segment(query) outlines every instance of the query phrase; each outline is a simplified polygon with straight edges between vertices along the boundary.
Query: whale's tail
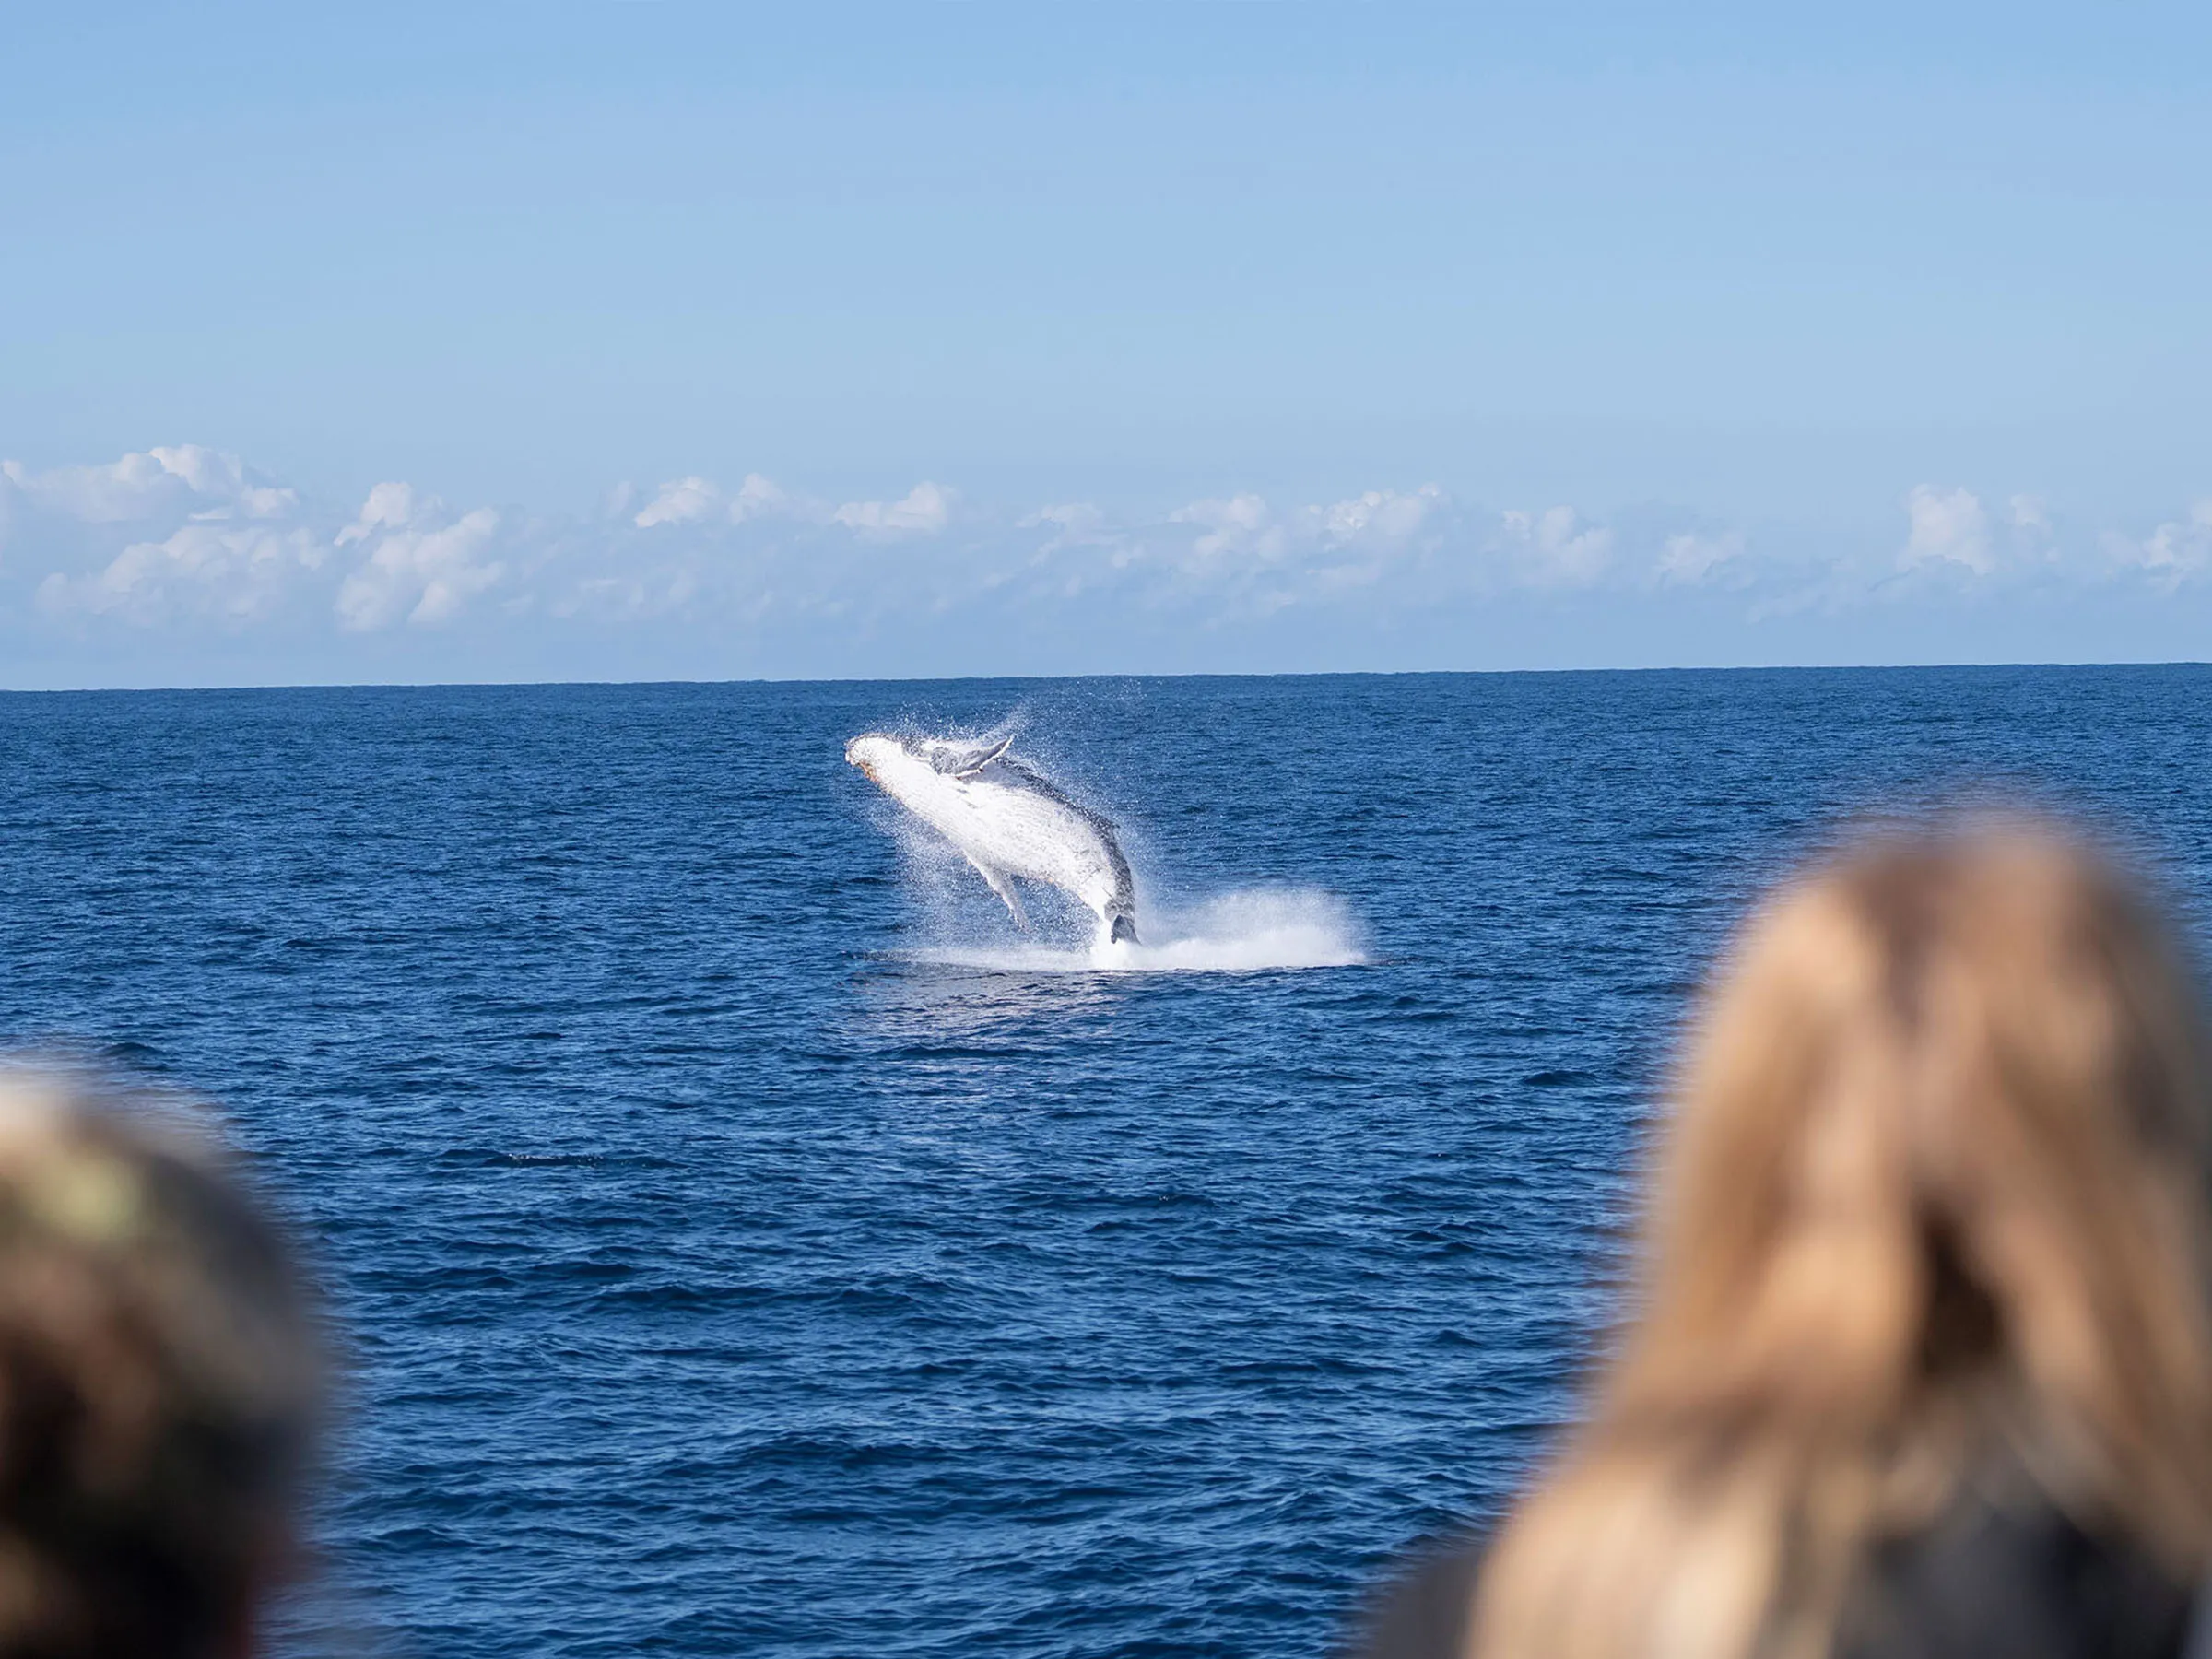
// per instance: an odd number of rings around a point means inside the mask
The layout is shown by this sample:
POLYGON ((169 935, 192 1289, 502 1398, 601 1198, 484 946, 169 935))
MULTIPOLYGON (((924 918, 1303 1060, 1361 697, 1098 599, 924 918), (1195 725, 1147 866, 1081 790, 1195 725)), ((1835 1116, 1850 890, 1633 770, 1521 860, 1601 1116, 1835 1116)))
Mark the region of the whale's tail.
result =
POLYGON ((1116 913, 1112 916, 1109 926, 1109 943, 1139 944, 1137 932, 1133 917, 1125 913, 1116 913))

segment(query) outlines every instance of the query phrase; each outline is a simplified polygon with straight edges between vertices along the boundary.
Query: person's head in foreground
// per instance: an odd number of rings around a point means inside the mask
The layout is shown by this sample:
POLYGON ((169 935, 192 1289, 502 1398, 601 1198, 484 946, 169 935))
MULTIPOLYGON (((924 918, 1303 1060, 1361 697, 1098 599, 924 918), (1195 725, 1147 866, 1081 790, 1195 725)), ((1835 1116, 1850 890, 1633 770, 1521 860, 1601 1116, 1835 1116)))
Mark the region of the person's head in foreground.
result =
POLYGON ((260 1599, 283 1578, 295 1545, 293 1510, 316 1430, 322 1377, 319 1344, 291 1253, 217 1146, 175 1112, 89 1092, 50 1075, 0 1067, 0 1654, 11 1659, 101 1655, 229 1656, 251 1652, 260 1599))
POLYGON ((1587 1656, 2176 1653, 2185 1637, 2192 1590, 2212 1561, 2212 1305, 2206 1050, 2194 984, 2168 930, 2135 888, 2080 842, 2050 827, 2019 822, 1866 839, 1781 890, 1744 930, 1702 1006, 1657 1161, 1632 1314, 1595 1381, 1586 1420, 1508 1521, 1482 1569, 1461 1647, 1470 1656, 1587 1656))

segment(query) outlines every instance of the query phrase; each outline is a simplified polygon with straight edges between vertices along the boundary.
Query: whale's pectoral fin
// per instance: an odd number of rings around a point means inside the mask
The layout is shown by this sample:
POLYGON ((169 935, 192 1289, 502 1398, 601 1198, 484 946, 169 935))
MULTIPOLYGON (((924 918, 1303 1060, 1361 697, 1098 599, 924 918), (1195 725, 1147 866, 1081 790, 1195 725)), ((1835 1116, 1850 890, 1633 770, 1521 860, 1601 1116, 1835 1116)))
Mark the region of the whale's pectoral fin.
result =
POLYGON ((953 775, 963 779, 976 776, 986 767, 1004 757, 1014 738, 1009 735, 979 757, 966 761, 953 775))
POLYGON ((1006 873, 997 870, 970 855, 970 861, 992 889, 1005 903, 1017 925, 1026 932, 1030 924, 1011 878, 1006 873))

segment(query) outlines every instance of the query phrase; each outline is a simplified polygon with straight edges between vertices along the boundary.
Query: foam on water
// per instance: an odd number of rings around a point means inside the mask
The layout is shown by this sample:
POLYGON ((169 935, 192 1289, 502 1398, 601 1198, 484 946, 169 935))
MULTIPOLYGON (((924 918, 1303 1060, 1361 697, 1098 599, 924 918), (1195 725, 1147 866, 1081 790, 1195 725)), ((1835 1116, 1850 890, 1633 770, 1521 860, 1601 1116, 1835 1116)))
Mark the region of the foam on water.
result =
POLYGON ((1229 972, 1360 966, 1369 960, 1362 929, 1338 895, 1313 888, 1257 888, 1228 893, 1183 913, 1152 912, 1139 918, 1148 933, 1145 943, 1112 943, 1100 938, 1085 947, 1038 943, 992 947, 942 947, 908 953, 911 960, 987 971, 1029 973, 1197 971, 1229 972))

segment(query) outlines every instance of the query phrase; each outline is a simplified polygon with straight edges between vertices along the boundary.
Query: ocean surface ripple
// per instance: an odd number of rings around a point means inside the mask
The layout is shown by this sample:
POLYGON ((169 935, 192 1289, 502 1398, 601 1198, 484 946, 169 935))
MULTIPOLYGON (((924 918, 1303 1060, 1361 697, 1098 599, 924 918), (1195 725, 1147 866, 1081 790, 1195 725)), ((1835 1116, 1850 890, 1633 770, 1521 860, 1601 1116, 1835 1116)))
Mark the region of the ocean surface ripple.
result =
POLYGON ((2116 821, 2200 923, 2211 888, 2206 669, 2146 668, 324 690, 0 696, 0 1039, 73 1048, 216 1096, 312 1238, 348 1336, 347 1418, 322 1526, 329 1567, 287 1623, 286 1649, 457 1655, 1320 1655, 1395 1553, 1490 1511, 1559 1420, 1602 1322, 1636 1153, 1688 993, 1749 892, 1848 814, 1970 782, 2027 793, 2116 821), (1159 913, 1195 918, 1185 936, 1304 939, 1096 971, 1053 942, 1017 937, 982 883, 896 834, 840 746, 873 726, 988 725, 1015 712, 1055 773, 1112 813, 1159 913))

